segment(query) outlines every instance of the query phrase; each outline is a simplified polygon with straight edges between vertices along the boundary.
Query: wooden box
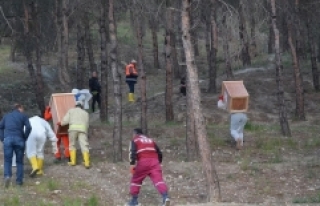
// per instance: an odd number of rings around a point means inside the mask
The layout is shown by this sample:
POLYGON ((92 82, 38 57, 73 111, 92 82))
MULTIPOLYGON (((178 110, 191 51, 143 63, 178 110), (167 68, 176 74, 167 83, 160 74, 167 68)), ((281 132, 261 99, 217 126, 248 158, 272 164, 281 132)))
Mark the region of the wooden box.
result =
POLYGON ((54 93, 56 94, 52 94, 49 105, 51 107, 52 119, 55 133, 58 134, 68 134, 68 125, 64 126, 58 126, 57 123, 62 121, 62 119, 69 109, 74 108, 76 103, 75 101, 75 97, 73 93, 54 93))
POLYGON ((243 81, 223 81, 222 86, 222 94, 224 98, 224 102, 226 103, 227 110, 231 113, 243 112, 247 112, 248 108, 249 100, 249 95, 243 83, 243 81))

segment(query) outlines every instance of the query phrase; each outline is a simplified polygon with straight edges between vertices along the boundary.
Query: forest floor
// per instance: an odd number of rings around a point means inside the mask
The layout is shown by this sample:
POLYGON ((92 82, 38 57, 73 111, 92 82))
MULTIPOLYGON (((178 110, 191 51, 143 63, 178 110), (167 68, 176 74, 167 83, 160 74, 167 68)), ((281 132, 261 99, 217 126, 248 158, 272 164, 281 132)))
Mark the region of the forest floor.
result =
MULTIPOLYGON (((154 79, 160 81, 165 79, 164 74, 150 75, 148 79, 152 92, 148 101, 148 124, 150 136, 157 141, 164 154, 163 173, 170 190, 172 205, 197 205, 206 206, 217 205, 221 206, 278 205, 320 205, 320 106, 320 94, 313 91, 310 85, 310 72, 307 68, 303 70, 305 89, 305 99, 306 121, 296 121, 294 117, 294 83, 290 69, 285 67, 285 95, 292 133, 292 137, 281 137, 277 114, 275 70, 267 63, 259 67, 236 71, 236 79, 244 81, 250 96, 249 121, 245 129, 245 140, 243 150, 237 152, 229 135, 228 113, 216 109, 217 94, 202 93, 202 104, 207 123, 208 138, 211 144, 213 159, 219 178, 223 203, 212 204, 206 204, 206 182, 199 156, 192 162, 186 162, 185 137, 185 98, 180 96, 176 91, 174 97, 176 122, 164 123, 164 96, 161 92, 164 87, 161 83, 154 85, 154 79)), ((108 124, 99 123, 97 114, 91 114, 91 122, 89 139, 92 168, 87 171, 81 164, 81 155, 78 149, 78 165, 70 168, 66 162, 55 164, 49 146, 45 150, 45 175, 32 179, 27 176, 31 169, 28 160, 25 158, 25 183, 23 187, 18 187, 13 184, 9 189, 0 188, 0 205, 34 205, 93 206, 97 205, 110 206, 124 205, 130 198, 128 193, 130 176, 127 156, 131 130, 140 123, 135 116, 139 116, 139 102, 132 104, 127 104, 124 90, 123 157, 124 161, 119 163, 112 163, 112 122, 108 124)), ((10 64, 2 55, 0 66, 1 104, 5 106, 14 101, 21 101, 32 106, 34 99, 30 98, 29 79, 27 73, 20 64, 10 64)), ((148 178, 143 185, 139 199, 141 204, 145 206, 159 205, 160 198, 148 178)), ((3 175, 3 152, 0 148, 0 175, 3 175)), ((30 109, 27 113, 31 115, 34 111, 30 109)), ((221 75, 218 80, 225 78, 221 75)))

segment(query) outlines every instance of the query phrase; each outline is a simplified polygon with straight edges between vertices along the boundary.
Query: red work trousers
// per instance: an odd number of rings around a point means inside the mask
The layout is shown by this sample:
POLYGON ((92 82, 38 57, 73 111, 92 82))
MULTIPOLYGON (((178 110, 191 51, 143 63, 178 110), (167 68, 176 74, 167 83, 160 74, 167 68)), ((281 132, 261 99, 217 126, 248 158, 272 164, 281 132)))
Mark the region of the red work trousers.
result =
POLYGON ((60 135, 56 137, 58 138, 57 145, 58 150, 57 153, 55 155, 56 158, 61 158, 60 148, 61 144, 61 142, 62 142, 64 149, 64 156, 65 158, 69 158, 70 157, 69 148, 69 139, 67 134, 65 135, 60 135))
POLYGON ((135 168, 135 171, 132 177, 130 187, 130 194, 133 195, 138 195, 144 179, 148 176, 149 176, 154 185, 160 194, 168 193, 167 192, 167 186, 163 179, 161 166, 157 158, 147 158, 139 160, 135 168))

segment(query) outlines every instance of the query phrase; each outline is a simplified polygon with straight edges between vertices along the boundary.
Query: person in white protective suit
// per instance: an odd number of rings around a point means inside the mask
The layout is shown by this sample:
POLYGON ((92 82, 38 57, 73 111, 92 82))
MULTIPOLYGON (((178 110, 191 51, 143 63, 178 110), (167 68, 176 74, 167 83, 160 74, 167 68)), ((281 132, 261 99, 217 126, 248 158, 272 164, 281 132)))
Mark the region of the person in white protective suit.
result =
POLYGON ((38 116, 34 116, 30 118, 29 119, 30 125, 32 125, 32 130, 27 140, 26 145, 26 153, 32 167, 32 172, 30 173, 30 177, 34 177, 37 175, 43 175, 44 153, 44 148, 46 141, 48 137, 52 143, 52 149, 54 154, 58 151, 57 144, 57 138, 49 123, 42 118, 38 116))
MULTIPOLYGON (((236 147, 238 150, 242 149, 243 145, 243 141, 244 137, 243 132, 244 132, 244 128, 248 120, 246 113, 241 112, 237 112, 235 113, 231 113, 230 116, 230 133, 236 142, 236 147)), ((226 110, 225 109, 227 108, 226 104, 226 100, 227 96, 226 94, 219 96, 219 100, 217 104, 218 108, 226 110)))

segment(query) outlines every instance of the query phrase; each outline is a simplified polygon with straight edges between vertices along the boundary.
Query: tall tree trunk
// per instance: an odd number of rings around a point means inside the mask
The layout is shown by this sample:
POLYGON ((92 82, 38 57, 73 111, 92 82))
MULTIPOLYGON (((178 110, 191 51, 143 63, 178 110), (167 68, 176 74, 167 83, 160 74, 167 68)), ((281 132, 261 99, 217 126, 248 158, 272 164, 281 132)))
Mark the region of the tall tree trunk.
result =
POLYGON ((159 58, 158 40, 158 37, 157 32, 158 28, 156 20, 152 19, 151 21, 150 19, 150 23, 149 21, 152 36, 153 48, 154 67, 155 70, 156 68, 156 70, 160 69, 159 58))
POLYGON ((191 88, 188 92, 191 97, 191 107, 194 113, 195 119, 195 127, 196 135, 198 138, 199 149, 201 155, 203 168, 206 176, 207 181, 208 201, 210 202, 216 200, 221 201, 221 196, 219 182, 217 174, 213 163, 212 154, 209 143, 207 138, 207 134, 205 125, 204 118, 201 107, 201 100, 197 69, 194 58, 194 49, 191 44, 190 25, 190 0, 182 0, 183 5, 182 16, 182 24, 183 36, 182 36, 186 59, 187 67, 187 78, 191 88))
POLYGON ((249 52, 249 44, 248 37, 245 24, 246 24, 246 22, 244 16, 244 5, 243 0, 240 0, 239 3, 239 34, 241 45, 241 57, 243 65, 246 66, 251 65, 251 58, 249 52))
POLYGON ((78 89, 82 89, 85 88, 85 78, 86 70, 84 64, 85 59, 84 36, 84 30, 79 22, 77 25, 77 65, 77 87, 78 89))
POLYGON ((218 30, 216 20, 216 13, 217 9, 216 4, 216 0, 210 0, 212 10, 210 13, 210 20, 208 17, 207 28, 207 33, 208 37, 207 41, 209 41, 209 54, 207 58, 208 58, 209 68, 209 84, 208 91, 214 94, 217 90, 216 80, 217 76, 217 65, 216 63, 217 59, 218 39, 218 30))
POLYGON ((55 0, 55 18, 54 18, 56 29, 57 35, 56 43, 57 41, 56 49, 56 53, 58 61, 57 60, 57 65, 59 77, 59 81, 61 81, 62 80, 61 69, 62 62, 61 55, 62 42, 61 41, 62 18, 61 7, 61 0, 55 0))
POLYGON ((142 11, 143 13, 142 5, 138 4, 137 0, 133 0, 134 7, 133 5, 135 20, 134 18, 136 31, 136 36, 138 44, 138 64, 140 80, 141 101, 141 126, 142 130, 146 135, 148 131, 147 122, 147 106, 146 85, 146 76, 144 68, 143 53, 143 38, 141 16, 142 11))
MULTIPOLYGON (((181 63, 179 63, 179 76, 180 78, 184 76, 186 76, 186 68, 185 61, 186 63, 185 56, 183 48, 183 44, 181 36, 183 35, 182 28, 182 22, 181 15, 179 12, 178 24, 177 22, 178 28, 178 35, 179 37, 177 42, 177 46, 179 49, 179 55, 181 63)), ((182 10, 182 4, 180 0, 178 1, 177 1, 179 5, 178 6, 178 10, 182 10)))
POLYGON ((31 5, 32 7, 31 9, 34 27, 34 33, 36 40, 35 51, 36 49, 36 71, 37 89, 35 90, 36 94, 37 102, 39 109, 41 112, 41 114, 44 114, 45 109, 44 92, 44 86, 42 74, 41 61, 41 55, 42 57, 40 38, 41 38, 40 29, 38 10, 37 4, 32 3, 31 5))
MULTIPOLYGON (((268 25, 269 29, 268 38, 268 54, 272 54, 274 51, 274 44, 275 40, 274 39, 274 35, 272 21, 271 14, 269 18, 268 16, 268 25)), ((265 2, 265 6, 267 9, 268 13, 271 13, 272 12, 271 8, 271 4, 269 4, 266 0, 265 2)))
POLYGON ((171 57, 172 51, 171 43, 172 37, 173 24, 172 17, 172 11, 169 7, 166 10, 166 37, 165 43, 166 49, 165 48, 166 54, 166 91, 165 95, 166 115, 166 122, 172 121, 174 120, 173 107, 172 99, 173 93, 173 83, 172 62, 172 55, 171 57))
MULTIPOLYGON (((251 15, 250 18, 251 22, 250 20, 251 25, 250 30, 251 36, 250 34, 251 38, 251 50, 250 48, 252 56, 255 57, 259 54, 257 52, 256 35, 256 20, 254 15, 251 15)), ((257 7, 253 6, 253 9, 257 9, 255 8, 257 7)), ((253 3, 252 1, 253 5, 255 5, 254 3, 253 3)))
POLYGON ((282 41, 281 47, 282 45, 282 51, 280 52, 284 52, 283 53, 288 51, 289 50, 288 37, 287 23, 286 20, 285 12, 281 12, 280 15, 281 13, 281 18, 279 18, 283 21, 280 23, 282 23, 280 28, 282 37, 281 39, 282 41))
MULTIPOLYGON (((194 8, 193 6, 192 10, 188 11, 190 12, 190 20, 191 28, 190 26, 191 41, 194 48, 194 54, 195 56, 199 56, 198 40, 197 31, 197 22, 195 21, 196 16, 194 15, 198 12, 194 9, 200 9, 196 7, 194 8)), ((191 3, 197 4, 198 3, 194 0, 190 0, 191 3)))
POLYGON ((89 61, 90 69, 91 73, 97 69, 94 58, 94 55, 92 45, 92 40, 90 26, 89 18, 87 13, 85 13, 84 18, 84 22, 85 40, 87 53, 89 61))
MULTIPOLYGON (((312 19, 312 18, 308 12, 307 17, 307 28, 309 48, 311 52, 311 57, 310 55, 311 62, 312 74, 313 80, 313 84, 314 88, 316 91, 320 91, 319 72, 317 64, 317 57, 315 40, 313 26, 311 25, 314 25, 312 19)), ((312 11, 314 11, 313 8, 312 11)))
POLYGON ((113 78, 114 101, 114 116, 113 139, 113 158, 114 162, 122 161, 122 105, 121 82, 121 74, 118 69, 117 60, 118 60, 117 53, 117 46, 116 25, 114 17, 114 0, 109 0, 109 25, 110 49, 110 58, 111 62, 110 62, 113 78))
MULTIPOLYGON (((295 39, 295 43, 293 41, 293 45, 294 43, 296 48, 296 54, 299 60, 304 56, 303 53, 304 48, 303 47, 301 31, 300 13, 300 9, 299 0, 295 0, 294 18, 294 22, 291 23, 294 23, 296 29, 295 30, 295 34, 296 38, 295 39)), ((291 46, 290 47, 291 49, 291 46)))
POLYGON ((60 56, 61 64, 60 70, 61 70, 59 79, 65 92, 70 92, 71 90, 69 72, 68 63, 68 59, 69 39, 69 32, 68 23, 67 4, 66 0, 61 0, 62 2, 62 18, 61 37, 61 52, 60 56))
POLYGON ((279 31, 277 27, 276 20, 277 19, 276 12, 276 7, 275 0, 270 0, 270 2, 272 10, 272 22, 275 39, 276 67, 276 78, 278 90, 277 99, 278 97, 279 113, 279 118, 281 129, 282 134, 289 137, 291 136, 291 132, 287 116, 287 112, 286 107, 284 96, 283 81, 283 67, 281 57, 280 46, 280 42, 279 31))
MULTIPOLYGON (((23 0, 24 18, 24 26, 23 41, 26 42, 23 49, 24 55, 26 58, 28 71, 32 84, 33 91, 35 91, 36 100, 40 110, 42 113, 41 106, 42 106, 44 112, 44 100, 42 101, 40 100, 41 96, 39 96, 41 91, 42 90, 38 91, 39 88, 38 77, 33 66, 33 59, 32 54, 34 50, 35 46, 37 48, 38 38, 37 36, 35 42, 33 36, 36 35, 36 30, 35 26, 39 26, 35 24, 37 24, 37 19, 35 19, 36 15, 35 7, 34 2, 27 6, 25 0, 23 0), (43 105, 41 105, 41 102, 43 102, 43 105), (31 29, 30 25, 32 25, 31 29)), ((38 51, 37 50, 37 55, 39 55, 38 51)), ((40 71, 41 73, 41 68, 40 71)))
POLYGON ((225 61, 225 65, 227 80, 232 80, 234 77, 233 72, 231 66, 231 60, 229 48, 228 38, 229 36, 228 31, 228 27, 226 23, 226 12, 225 10, 222 19, 223 35, 222 33, 223 45, 223 50, 225 61))
MULTIPOLYGON (((11 43, 10 58, 12 62, 15 62, 16 58, 15 60, 16 55, 17 43, 16 41, 17 37, 17 36, 15 31, 13 31, 11 38, 11 43)), ((12 27, 15 28, 16 28, 16 17, 13 17, 12 22, 12 27)))
MULTIPOLYGON (((287 14, 288 38, 288 42, 291 50, 292 60, 294 72, 295 86, 296 105, 296 109, 295 114, 296 118, 300 120, 305 120, 304 99, 303 83, 300 68, 300 64, 299 59, 298 50, 297 50, 294 42, 296 42, 297 47, 298 45, 299 40, 297 40, 298 37, 300 37, 299 35, 297 36, 296 37, 296 41, 294 41, 293 32, 293 23, 291 15, 288 12, 287 14)), ((299 28, 295 28, 295 34, 296 34, 300 33, 298 32, 299 28)), ((293 17, 297 19, 297 16, 293 17)))
POLYGON ((106 22, 108 7, 107 8, 108 1, 102 0, 101 1, 101 10, 100 25, 101 51, 101 95, 100 116, 100 121, 103 122, 108 121, 108 70, 107 41, 106 26, 106 22))
POLYGON ((187 78, 186 80, 187 93, 186 96, 186 110, 187 114, 186 121, 186 150, 187 156, 186 161, 193 161, 197 159, 198 156, 199 158, 199 151, 197 142, 197 138, 195 130, 195 120, 194 113, 192 109, 192 96, 191 92, 187 92, 191 90, 190 83, 187 78))

